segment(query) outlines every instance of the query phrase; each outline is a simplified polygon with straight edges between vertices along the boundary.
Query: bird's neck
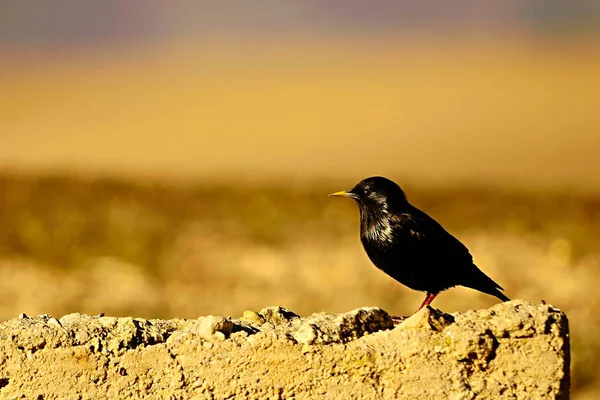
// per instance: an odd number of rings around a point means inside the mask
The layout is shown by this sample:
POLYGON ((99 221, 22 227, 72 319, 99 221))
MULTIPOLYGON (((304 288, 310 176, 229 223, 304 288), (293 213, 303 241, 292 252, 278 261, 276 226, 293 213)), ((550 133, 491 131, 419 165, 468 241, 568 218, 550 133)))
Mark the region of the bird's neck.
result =
POLYGON ((393 232, 389 212, 385 209, 379 209, 377 210, 370 210, 367 212, 361 212, 361 236, 363 241, 376 242, 382 245, 389 243, 393 240, 393 232))

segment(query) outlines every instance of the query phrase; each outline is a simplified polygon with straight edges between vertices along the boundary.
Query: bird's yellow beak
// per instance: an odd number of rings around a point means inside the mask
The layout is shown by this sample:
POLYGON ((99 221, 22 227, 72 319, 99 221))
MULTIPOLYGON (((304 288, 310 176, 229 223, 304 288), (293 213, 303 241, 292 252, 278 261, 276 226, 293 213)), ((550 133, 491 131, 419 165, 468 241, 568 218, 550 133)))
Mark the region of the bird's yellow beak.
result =
POLYGON ((357 197, 352 193, 347 191, 339 191, 328 195, 331 196, 335 196, 342 197, 353 198, 357 197))

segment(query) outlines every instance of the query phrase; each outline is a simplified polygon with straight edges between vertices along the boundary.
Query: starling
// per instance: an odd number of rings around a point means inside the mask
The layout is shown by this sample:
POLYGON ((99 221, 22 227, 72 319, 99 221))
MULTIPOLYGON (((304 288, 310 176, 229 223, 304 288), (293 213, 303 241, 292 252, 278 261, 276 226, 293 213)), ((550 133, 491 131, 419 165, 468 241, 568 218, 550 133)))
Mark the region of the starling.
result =
POLYGON ((330 195, 352 198, 358 203, 360 214, 360 235, 363 246, 368 256, 375 266, 402 284, 414 290, 426 292, 426 297, 417 310, 430 304, 439 293, 454 286, 465 286, 496 297, 503 301, 511 300, 498 289, 503 289, 476 266, 468 249, 429 215, 410 204, 403 190, 394 182, 383 177, 371 177, 361 181, 348 191, 337 192, 330 195))

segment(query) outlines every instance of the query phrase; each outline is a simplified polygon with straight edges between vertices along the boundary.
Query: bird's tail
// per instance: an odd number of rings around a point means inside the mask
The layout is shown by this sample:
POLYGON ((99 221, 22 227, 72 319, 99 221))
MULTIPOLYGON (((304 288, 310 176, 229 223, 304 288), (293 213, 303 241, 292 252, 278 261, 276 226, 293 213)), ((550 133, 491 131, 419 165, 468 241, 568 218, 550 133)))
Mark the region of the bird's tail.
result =
POLYGON ((487 292, 485 292, 496 297, 504 302, 510 301, 510 298, 509 298, 505 295, 497 288, 494 289, 494 290, 487 292))
POLYGON ((504 302, 511 300, 500 291, 504 289, 484 273, 473 263, 475 273, 471 277, 471 278, 467 284, 463 285, 477 290, 482 292, 496 297, 504 302))

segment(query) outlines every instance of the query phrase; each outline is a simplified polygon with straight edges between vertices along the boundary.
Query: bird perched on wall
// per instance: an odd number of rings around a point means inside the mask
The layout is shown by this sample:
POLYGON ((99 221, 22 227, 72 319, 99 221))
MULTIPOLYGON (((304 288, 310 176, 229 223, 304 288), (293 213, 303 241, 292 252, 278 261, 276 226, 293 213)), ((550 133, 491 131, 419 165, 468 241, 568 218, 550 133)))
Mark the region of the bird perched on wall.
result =
POLYGON ((503 301, 511 300, 501 292, 502 288, 475 265, 468 249, 457 239, 448 232, 436 221, 424 212, 410 204, 403 190, 395 182, 383 177, 371 177, 361 181, 348 191, 337 192, 330 195, 351 198, 357 202, 360 213, 360 235, 363 246, 368 256, 375 266, 399 282, 414 290, 426 292, 426 297, 417 310, 430 304, 439 293, 455 286, 465 286, 492 295, 503 301))

